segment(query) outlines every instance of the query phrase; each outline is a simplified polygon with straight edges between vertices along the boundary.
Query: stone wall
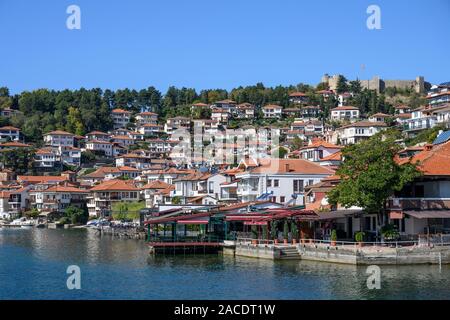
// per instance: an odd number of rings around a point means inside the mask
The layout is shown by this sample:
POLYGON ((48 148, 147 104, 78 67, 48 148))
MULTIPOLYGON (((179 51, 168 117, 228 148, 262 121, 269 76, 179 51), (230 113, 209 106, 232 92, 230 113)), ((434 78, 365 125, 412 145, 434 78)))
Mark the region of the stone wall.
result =
MULTIPOLYGON (((425 82, 423 76, 419 76, 412 80, 398 80, 382 79, 375 75, 372 79, 364 80, 360 80, 362 88, 366 88, 372 90, 376 90, 378 93, 381 92, 387 88, 391 88, 395 87, 399 89, 407 89, 412 88, 415 92, 420 93, 425 93, 425 82)), ((330 76, 326 74, 322 78, 320 82, 327 83, 331 90, 336 90, 339 77, 339 75, 330 76)))

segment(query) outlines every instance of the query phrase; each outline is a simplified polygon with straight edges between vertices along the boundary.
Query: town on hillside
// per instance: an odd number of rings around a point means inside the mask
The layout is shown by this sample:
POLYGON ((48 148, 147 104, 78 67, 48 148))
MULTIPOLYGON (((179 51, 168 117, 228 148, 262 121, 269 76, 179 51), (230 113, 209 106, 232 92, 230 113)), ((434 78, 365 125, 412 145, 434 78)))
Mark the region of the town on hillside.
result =
POLYGON ((226 90, 203 90, 198 94, 194 89, 170 87, 164 95, 152 87, 138 91, 126 89, 116 91, 95 89, 53 91, 42 89, 11 96, 7 88, 0 88, 0 216, 2 227, 28 225, 44 227, 87 226, 139 230, 147 241, 181 241, 191 235, 199 241, 214 238, 224 242, 236 238, 289 243, 309 239, 320 241, 376 242, 385 240, 414 241, 437 234, 441 243, 450 230, 450 83, 432 84, 419 77, 413 80, 348 80, 342 75, 324 75, 318 85, 266 87, 262 84, 226 90))

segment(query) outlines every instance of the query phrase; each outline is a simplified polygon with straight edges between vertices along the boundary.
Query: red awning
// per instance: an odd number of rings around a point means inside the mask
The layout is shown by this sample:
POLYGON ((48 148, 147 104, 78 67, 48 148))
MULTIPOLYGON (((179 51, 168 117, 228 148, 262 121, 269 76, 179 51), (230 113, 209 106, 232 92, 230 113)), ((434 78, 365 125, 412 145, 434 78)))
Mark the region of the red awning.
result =
POLYGON ((267 222, 263 221, 244 221, 244 225, 266 225, 267 227, 267 222))
POLYGON ((178 220, 177 223, 180 224, 184 224, 189 225, 187 224, 197 225, 201 225, 205 224, 205 225, 209 223, 209 221, 207 220, 197 220, 191 219, 193 220, 178 220))

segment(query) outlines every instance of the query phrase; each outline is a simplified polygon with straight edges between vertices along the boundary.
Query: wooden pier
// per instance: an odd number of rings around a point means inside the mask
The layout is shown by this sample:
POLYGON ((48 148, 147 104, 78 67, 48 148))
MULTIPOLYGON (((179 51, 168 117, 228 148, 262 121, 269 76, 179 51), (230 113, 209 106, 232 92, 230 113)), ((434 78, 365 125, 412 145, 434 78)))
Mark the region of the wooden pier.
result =
POLYGON ((177 254, 217 254, 221 249, 223 244, 219 242, 148 242, 149 249, 149 253, 153 255, 157 255, 164 254, 162 255, 177 254))

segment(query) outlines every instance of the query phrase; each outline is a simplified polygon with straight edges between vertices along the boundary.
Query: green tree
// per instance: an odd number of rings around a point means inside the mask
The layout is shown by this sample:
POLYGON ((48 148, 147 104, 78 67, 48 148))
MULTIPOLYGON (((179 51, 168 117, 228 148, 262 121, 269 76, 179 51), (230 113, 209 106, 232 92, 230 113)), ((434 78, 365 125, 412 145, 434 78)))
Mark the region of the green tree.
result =
POLYGON ((349 91, 349 87, 347 83, 347 79, 344 76, 340 75, 339 75, 336 87, 336 92, 338 93, 342 93, 347 92, 349 91))
POLYGON ((382 214, 384 210, 388 197, 392 195, 395 191, 401 190, 406 183, 410 182, 416 177, 420 175, 415 165, 410 163, 399 165, 394 158, 400 147, 395 141, 398 136, 394 133, 384 133, 382 132, 365 141, 354 145, 348 146, 343 149, 343 155, 344 161, 336 173, 341 177, 341 183, 328 193, 329 202, 334 205, 340 204, 346 207, 356 206, 361 207, 368 212, 382 214))
POLYGON ((69 219, 70 219, 71 223, 75 224, 79 223, 84 224, 88 221, 89 214, 88 213, 87 207, 83 208, 76 207, 76 206, 71 205, 65 209, 65 214, 63 215, 69 219))
POLYGON ((1 150, 0 155, 0 161, 4 167, 13 170, 19 174, 24 174, 28 172, 32 168, 33 160, 33 156, 34 152, 27 148, 21 148, 19 149, 9 149, 1 150))

